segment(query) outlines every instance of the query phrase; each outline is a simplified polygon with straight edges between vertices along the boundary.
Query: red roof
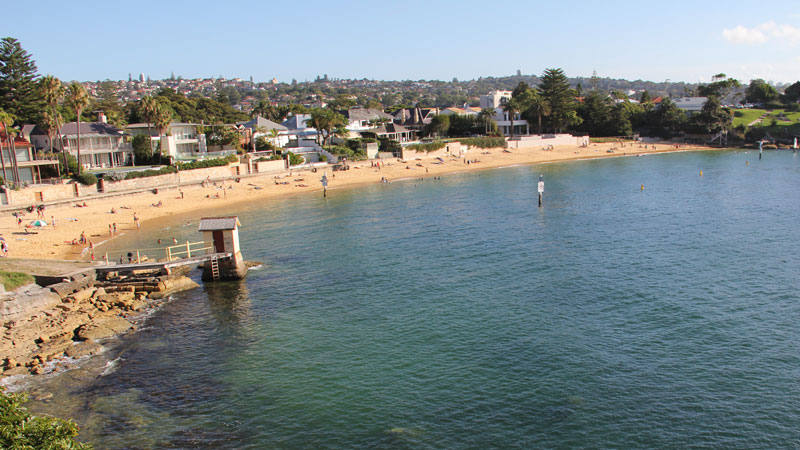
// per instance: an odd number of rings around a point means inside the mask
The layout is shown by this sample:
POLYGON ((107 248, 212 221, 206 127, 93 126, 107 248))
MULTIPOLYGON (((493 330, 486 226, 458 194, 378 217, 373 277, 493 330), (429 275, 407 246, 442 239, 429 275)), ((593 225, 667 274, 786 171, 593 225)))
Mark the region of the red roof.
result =
POLYGON ((659 96, 651 100, 652 103, 657 104, 662 102, 663 98, 662 96, 659 96))
MULTIPOLYGON (((29 147, 32 145, 25 138, 20 135, 16 135, 14 139, 14 147, 29 147)), ((0 139, 2 139, 2 145, 8 145, 6 127, 4 123, 0 122, 0 139)))

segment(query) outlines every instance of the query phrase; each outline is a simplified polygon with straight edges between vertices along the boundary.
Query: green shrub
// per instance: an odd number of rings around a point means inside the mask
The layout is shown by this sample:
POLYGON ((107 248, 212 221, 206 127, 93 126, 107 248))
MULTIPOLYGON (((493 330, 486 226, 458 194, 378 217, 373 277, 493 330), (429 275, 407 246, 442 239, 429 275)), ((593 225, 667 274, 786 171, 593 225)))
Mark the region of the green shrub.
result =
POLYGON ((92 449, 91 445, 80 443, 75 440, 79 430, 77 425, 70 420, 50 417, 40 417, 32 416, 22 404, 26 401, 26 395, 0 392, 0 448, 7 449, 92 449))
POLYGON ((88 186, 97 184, 98 179, 94 174, 83 172, 75 177, 76 180, 82 184, 88 186))
POLYGON ((288 152, 289 162, 290 165, 297 165, 305 163, 305 161, 304 157, 295 154, 291 152, 288 152))
POLYGON ((475 147, 484 149, 495 148, 507 148, 507 143, 505 138, 499 137, 476 137, 474 138, 465 138, 457 140, 462 144, 467 145, 471 147, 475 147))
POLYGON ((225 166, 233 162, 238 162, 239 160, 237 155, 230 155, 223 158, 219 158, 204 160, 200 160, 187 163, 177 163, 177 170, 179 171, 192 170, 197 169, 214 167, 225 166))
POLYGON ((165 166, 161 168, 135 172, 130 172, 126 174, 125 179, 127 180, 155 176, 168 174, 173 173, 177 173, 178 169, 173 166, 165 166))
POLYGON ((430 152, 438 150, 444 148, 446 145, 446 143, 442 141, 434 141, 436 142, 409 145, 405 148, 409 149, 414 150, 418 152, 430 152))
POLYGON ((390 152, 396 155, 400 154, 402 147, 400 143, 396 141, 388 139, 381 139, 379 149, 380 152, 390 152))
POLYGON ((320 153, 319 156, 319 162, 326 162, 328 161, 328 157, 324 154, 320 153))
POLYGON ((151 138, 145 135, 135 135, 132 141, 132 145, 134 158, 134 165, 146 165, 151 163, 153 154, 151 138))

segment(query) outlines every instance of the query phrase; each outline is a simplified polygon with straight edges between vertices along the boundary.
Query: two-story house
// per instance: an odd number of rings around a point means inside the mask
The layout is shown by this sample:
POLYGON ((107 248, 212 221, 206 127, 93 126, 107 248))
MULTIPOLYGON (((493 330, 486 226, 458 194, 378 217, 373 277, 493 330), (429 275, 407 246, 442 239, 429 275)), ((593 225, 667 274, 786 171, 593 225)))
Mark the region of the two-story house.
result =
MULTIPOLYGON (((80 163, 85 169, 98 168, 108 168, 128 165, 132 164, 133 159, 131 143, 124 142, 124 135, 123 131, 104 121, 104 116, 100 115, 101 121, 97 122, 80 122, 80 163)), ((56 140, 54 147, 61 151, 66 151, 77 158, 78 144, 78 125, 75 121, 63 125, 61 129, 61 141, 56 140)))
MULTIPOLYGON (((10 140, 6 132, 5 125, 0 122, 0 169, 2 172, 2 177, 4 181, 14 181, 18 183, 23 183, 34 184, 39 183, 43 180, 42 173, 45 167, 49 168, 50 175, 55 177, 58 172, 59 162, 55 160, 41 159, 36 159, 36 153, 31 143, 22 136, 16 136, 10 140)), ((49 175, 45 172, 45 176, 49 175)))
POLYGON ((200 124, 188 123, 175 123, 170 123, 169 127, 164 135, 159 136, 157 129, 151 124, 141 123, 131 124, 125 127, 126 131, 133 137, 139 135, 149 135, 155 148, 155 141, 160 143, 161 155, 168 156, 174 160, 180 160, 195 159, 199 155, 207 153, 207 147, 205 134, 198 132, 200 124))

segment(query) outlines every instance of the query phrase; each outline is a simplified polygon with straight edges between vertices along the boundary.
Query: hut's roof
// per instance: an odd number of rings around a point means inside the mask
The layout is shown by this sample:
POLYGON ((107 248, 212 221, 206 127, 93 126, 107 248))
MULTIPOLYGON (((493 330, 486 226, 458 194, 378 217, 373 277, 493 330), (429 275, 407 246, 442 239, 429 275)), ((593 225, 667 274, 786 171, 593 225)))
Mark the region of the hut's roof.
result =
POLYGON ((241 225, 236 216, 229 217, 223 217, 203 218, 200 220, 198 232, 199 231, 232 230, 241 225))

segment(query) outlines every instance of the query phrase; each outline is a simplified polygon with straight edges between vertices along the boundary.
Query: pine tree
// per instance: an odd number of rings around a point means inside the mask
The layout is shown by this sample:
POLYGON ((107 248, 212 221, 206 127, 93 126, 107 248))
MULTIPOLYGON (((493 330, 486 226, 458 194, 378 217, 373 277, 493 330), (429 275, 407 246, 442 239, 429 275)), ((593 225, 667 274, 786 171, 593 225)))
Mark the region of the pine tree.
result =
POLYGON ((0 108, 16 117, 18 123, 36 123, 44 102, 36 89, 37 67, 30 54, 24 50, 16 39, 9 37, 5 37, 0 42, 0 108))
POLYGON ((539 87, 541 95, 546 101, 550 108, 550 113, 546 122, 553 131, 560 132, 569 126, 579 124, 581 121, 576 112, 576 103, 574 90, 570 89, 569 83, 567 78, 562 69, 546 69, 541 78, 541 83, 539 87))

